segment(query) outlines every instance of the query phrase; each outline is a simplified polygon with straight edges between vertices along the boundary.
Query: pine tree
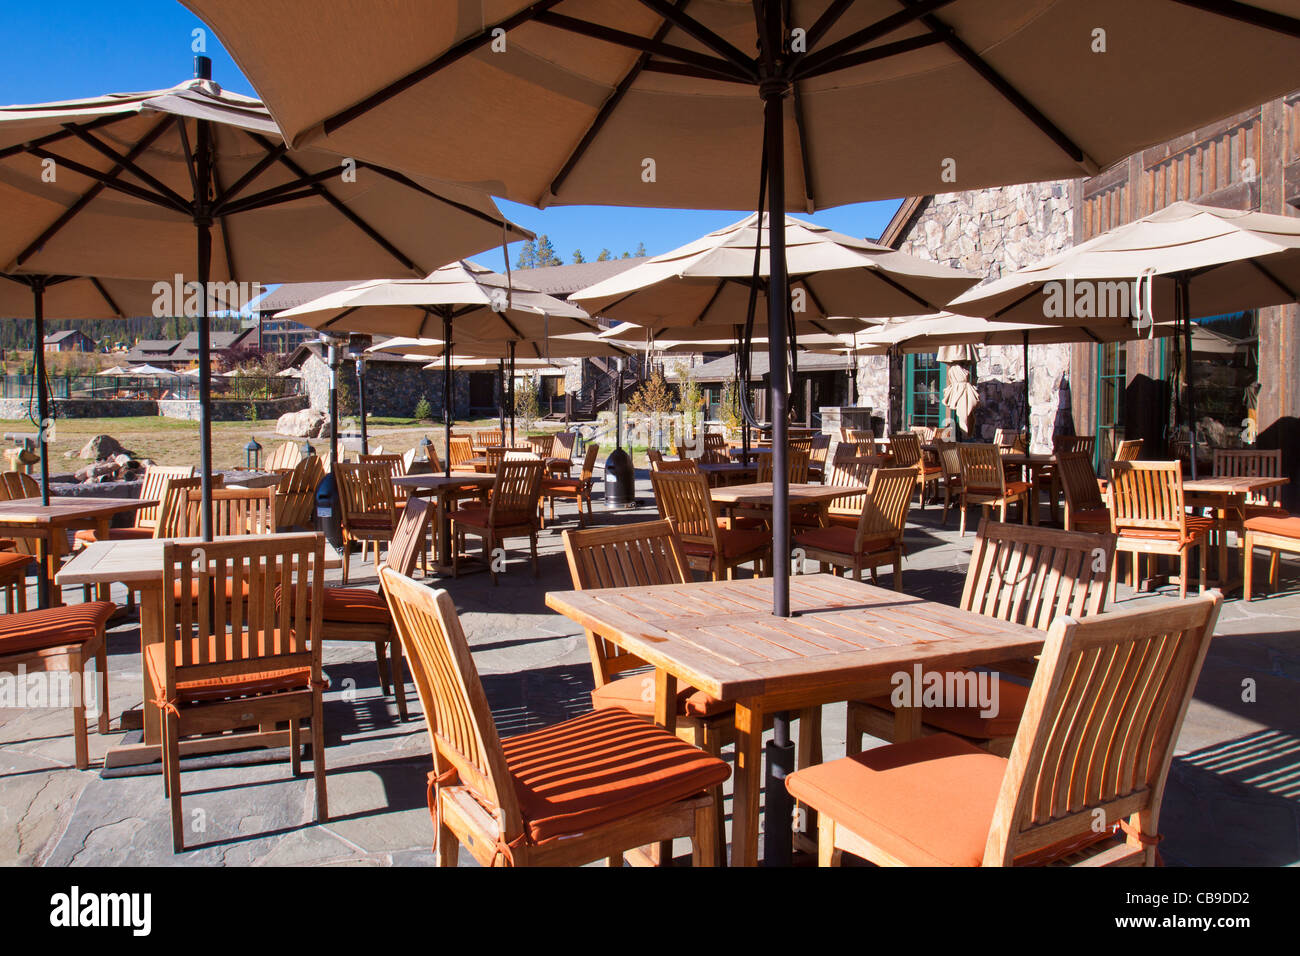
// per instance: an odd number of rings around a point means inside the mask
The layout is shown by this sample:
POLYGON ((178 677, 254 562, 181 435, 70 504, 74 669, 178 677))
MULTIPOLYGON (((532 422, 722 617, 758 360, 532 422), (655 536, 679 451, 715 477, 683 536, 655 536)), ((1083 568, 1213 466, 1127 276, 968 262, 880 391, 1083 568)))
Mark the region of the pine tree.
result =
POLYGON ((639 242, 636 250, 633 256, 640 257, 645 257, 647 253, 644 242, 639 242))
POLYGON ((520 269, 530 269, 537 267, 537 247, 533 240, 526 240, 521 246, 515 268, 520 269))
POLYGON ((631 257, 631 255, 628 251, 624 251, 624 252, 621 257, 623 259, 627 259, 631 257))
POLYGON ((612 254, 608 248, 603 248, 599 254, 596 261, 608 261, 612 258, 612 254))
POLYGON ((572 260, 574 264, 581 264, 586 262, 580 249, 578 249, 573 252, 572 260))
POLYGON ((536 247, 536 267, 542 267, 562 265, 563 261, 556 253, 553 245, 547 234, 543 234, 538 237, 536 247))

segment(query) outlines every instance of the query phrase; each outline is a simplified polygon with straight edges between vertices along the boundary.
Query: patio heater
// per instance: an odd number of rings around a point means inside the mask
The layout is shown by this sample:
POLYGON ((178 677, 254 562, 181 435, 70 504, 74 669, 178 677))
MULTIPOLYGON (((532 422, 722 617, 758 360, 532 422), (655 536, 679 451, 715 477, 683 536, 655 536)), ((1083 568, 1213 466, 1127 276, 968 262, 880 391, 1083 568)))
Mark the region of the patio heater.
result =
POLYGON ((624 509, 636 507, 635 484, 633 464, 631 457, 622 447, 622 387, 624 368, 624 360, 621 356, 617 361, 617 377, 615 386, 616 434, 616 448, 608 457, 605 464, 604 485, 605 507, 610 508, 624 509))
POLYGON ((361 455, 369 455, 368 443, 365 382, 366 350, 372 345, 372 336, 364 334, 354 333, 348 336, 347 357, 355 363, 358 397, 358 412, 360 421, 361 443, 361 455))

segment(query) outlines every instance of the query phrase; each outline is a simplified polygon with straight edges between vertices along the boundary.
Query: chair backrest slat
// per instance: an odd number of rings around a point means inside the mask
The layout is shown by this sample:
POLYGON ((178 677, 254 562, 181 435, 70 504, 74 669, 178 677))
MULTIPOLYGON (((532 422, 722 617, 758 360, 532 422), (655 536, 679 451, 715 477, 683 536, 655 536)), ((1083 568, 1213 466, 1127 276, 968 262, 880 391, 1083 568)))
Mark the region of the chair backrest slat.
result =
POLYGON ((1098 816, 1110 825, 1128 817, 1133 854, 1152 860, 1155 847, 1142 844, 1158 837, 1160 802, 1177 738, 1221 608, 1222 596, 1215 591, 1201 598, 1143 610, 1111 613, 1080 620, 1061 615, 1052 624, 1011 752, 984 853, 984 865, 1010 865, 1017 859, 1091 832, 1098 816))
POLYGON ((431 516, 430 499, 422 496, 412 496, 407 499, 393 537, 386 554, 385 565, 401 574, 409 576, 413 573, 426 539, 426 533, 431 516))
POLYGON ((870 474, 869 487, 862 508, 856 535, 855 549, 861 550, 866 539, 888 537, 898 541, 902 540, 915 484, 915 469, 910 467, 875 468, 870 474))
MULTIPOLYGON (((1281 473, 1281 450, 1235 449, 1215 449, 1213 455, 1213 473, 1215 477, 1279 477, 1281 473)), ((1281 488, 1275 487, 1252 493, 1248 498, 1252 504, 1279 504, 1281 488)))
POLYGON ((320 457, 313 455, 301 459, 291 470, 283 474, 277 491, 276 516, 281 527, 293 528, 307 526, 312 518, 316 491, 325 473, 320 457))
POLYGON ((465 436, 452 435, 449 440, 448 453, 452 469, 475 456, 474 450, 470 439, 465 436))
POLYGON ((1128 461, 1137 460, 1141 453, 1144 443, 1143 439, 1124 439, 1120 443, 1115 452, 1115 460, 1120 461, 1128 461))
MULTIPOLYGON (((248 489, 214 487, 212 492, 213 536, 218 537, 274 534, 277 528, 276 515, 276 488, 248 489)), ((202 495, 200 490, 187 490, 186 516, 184 537, 201 535, 201 521, 200 514, 202 495)))
POLYGON ((490 498, 490 522, 522 524, 536 521, 541 495, 541 486, 545 465, 541 460, 505 460, 497 470, 490 498))
POLYGON ((958 446, 962 485, 965 491, 993 495, 1004 495, 1006 490, 1005 475, 998 444, 986 444, 963 443, 958 446))
POLYGON ((344 526, 349 528, 360 520, 386 518, 394 528, 397 522, 396 494, 392 481, 391 466, 385 461, 370 463, 338 463, 334 471, 339 488, 341 515, 344 526))
MULTIPOLYGON (((787 451, 787 464, 788 480, 790 484, 805 484, 808 480, 808 468, 811 454, 806 450, 796 449, 792 442, 787 451)), ((762 455, 758 465, 758 482, 772 482, 772 455, 762 455)))
POLYGON ((494 720, 451 597, 445 590, 432 590, 389 568, 381 570, 382 582, 402 645, 416 684, 431 741, 435 773, 445 781, 451 780, 470 789, 501 824, 503 842, 512 843, 524 833, 522 819, 494 720))
MULTIPOLYGON (((157 539, 183 537, 187 531, 187 511, 190 491, 201 490, 201 476, 169 478, 164 485, 156 521, 153 530, 153 537, 157 539)), ((222 488, 223 475, 213 475, 213 488, 222 488)))
MULTIPOLYGON (((869 487, 874 471, 879 468, 883 460, 880 456, 834 461, 830 471, 824 478, 824 483, 831 486, 842 487, 857 485, 869 487)), ((827 507, 828 514, 853 516, 862 514, 871 494, 865 490, 862 494, 834 499, 827 507)))
POLYGON ((969 565, 961 603, 962 609, 1045 631, 1057 616, 1085 617, 1103 612, 1115 547, 1116 535, 1061 531, 1040 527, 985 521, 980 525, 969 565))
POLYGON ((890 450, 892 457, 891 466, 900 467, 915 467, 920 465, 922 460, 922 452, 920 438, 912 432, 899 432, 890 437, 890 450))
POLYGON ((586 448, 584 455, 581 472, 581 479, 584 483, 590 481, 594 476, 596 462, 600 451, 600 446, 595 443, 589 443, 586 448))
POLYGON ((660 470, 651 474, 652 484, 661 515, 672 522, 674 530, 682 542, 702 544, 715 549, 715 553, 720 553, 718 526, 706 476, 698 473, 674 473, 660 470))
POLYGON ((1058 456, 1069 453, 1081 453, 1091 458, 1095 449, 1095 436, 1067 435, 1055 435, 1052 441, 1054 455, 1058 456))
POLYGON ((1091 453, 1077 452, 1065 452, 1058 456, 1056 467, 1065 497, 1067 521, 1073 515, 1079 512, 1105 508, 1105 502, 1102 497, 1096 475, 1093 469, 1091 453))
POLYGON ((157 525, 165 486, 170 478, 189 478, 196 474, 193 466, 159 466, 155 465, 146 469, 140 493, 141 500, 152 500, 159 503, 138 509, 135 514, 135 527, 152 528, 157 525))
POLYGON ((1108 494, 1113 526, 1119 533, 1127 529, 1176 531, 1182 536, 1186 529, 1182 471, 1180 462, 1130 461, 1112 463, 1108 494))

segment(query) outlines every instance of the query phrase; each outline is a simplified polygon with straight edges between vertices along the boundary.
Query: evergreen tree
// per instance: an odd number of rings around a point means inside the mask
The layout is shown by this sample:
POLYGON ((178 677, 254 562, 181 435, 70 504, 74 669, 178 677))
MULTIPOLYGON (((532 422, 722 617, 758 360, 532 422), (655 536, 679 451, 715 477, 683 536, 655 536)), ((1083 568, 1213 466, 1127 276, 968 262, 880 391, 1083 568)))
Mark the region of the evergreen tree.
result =
POLYGON ((612 254, 608 248, 603 248, 599 254, 596 261, 608 261, 612 258, 612 254))
POLYGON ((536 259, 535 266, 540 267, 563 265, 563 260, 557 255, 548 235, 543 234, 538 237, 536 247, 536 259))
POLYGON ((519 252, 515 268, 520 269, 529 269, 537 267, 537 248, 533 240, 526 240, 522 245, 519 252))
POLYGON ((645 257, 647 253, 644 242, 639 242, 636 250, 633 256, 640 257, 645 257))
POLYGON ((574 264, 581 264, 586 262, 580 249, 578 249, 573 252, 572 260, 574 264))

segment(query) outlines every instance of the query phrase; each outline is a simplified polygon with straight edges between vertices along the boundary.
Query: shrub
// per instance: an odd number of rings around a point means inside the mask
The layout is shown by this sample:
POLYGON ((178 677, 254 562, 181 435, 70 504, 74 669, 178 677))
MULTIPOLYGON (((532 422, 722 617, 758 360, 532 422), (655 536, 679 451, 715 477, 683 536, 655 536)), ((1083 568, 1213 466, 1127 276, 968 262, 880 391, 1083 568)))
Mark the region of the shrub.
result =
POLYGON ((416 405, 412 415, 413 418, 419 421, 431 421, 433 417, 433 412, 431 404, 426 396, 422 395, 416 405))

